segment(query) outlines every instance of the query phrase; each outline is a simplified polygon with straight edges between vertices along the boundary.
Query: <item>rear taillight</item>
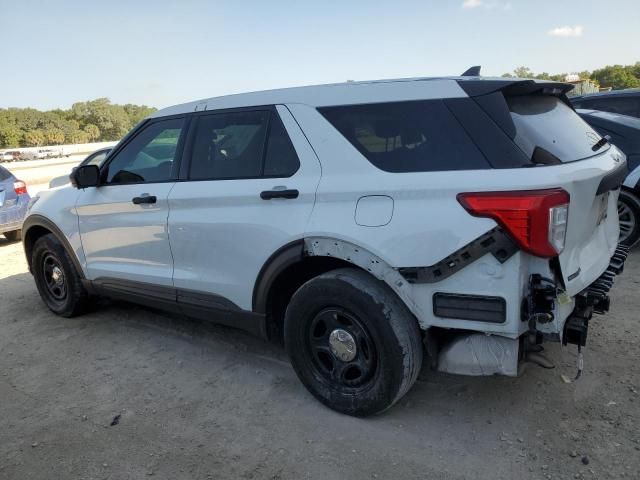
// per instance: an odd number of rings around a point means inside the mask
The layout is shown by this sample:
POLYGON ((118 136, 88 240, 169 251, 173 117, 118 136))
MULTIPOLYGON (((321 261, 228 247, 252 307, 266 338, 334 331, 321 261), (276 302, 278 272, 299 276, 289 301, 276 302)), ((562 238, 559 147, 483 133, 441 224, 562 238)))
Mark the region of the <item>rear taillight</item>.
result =
POLYGON ((26 194, 27 192, 27 187, 25 182, 18 180, 14 182, 13 186, 16 194, 20 195, 21 194, 26 194))
POLYGON ((513 238, 523 250, 540 257, 553 257, 561 253, 564 248, 568 218, 569 194, 561 189, 550 189, 546 190, 462 193, 457 195, 458 200, 465 209, 475 216, 492 218, 502 226, 513 238))

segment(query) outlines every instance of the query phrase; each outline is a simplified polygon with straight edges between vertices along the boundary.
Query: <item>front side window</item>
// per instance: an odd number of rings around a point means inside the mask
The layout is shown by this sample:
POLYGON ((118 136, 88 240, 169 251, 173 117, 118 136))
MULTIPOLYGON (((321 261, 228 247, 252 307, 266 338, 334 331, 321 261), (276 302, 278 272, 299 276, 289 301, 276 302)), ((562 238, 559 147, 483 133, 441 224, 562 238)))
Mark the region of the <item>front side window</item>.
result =
POLYGON ((390 172, 407 172, 479 169, 489 168, 487 161, 456 119, 441 100, 414 101, 319 108, 320 113, 365 157, 378 168, 390 172))
POLYGON ((189 178, 193 180, 252 178, 261 176, 266 131, 269 115, 269 111, 247 111, 206 115, 199 118, 193 146, 192 157, 189 178))
POLYGON ((106 177, 108 184, 149 183, 168 181, 175 178, 176 173, 175 162, 179 140, 181 136, 184 124, 184 119, 170 119, 152 123, 145 128, 130 141, 123 149, 119 151, 107 167, 106 177))

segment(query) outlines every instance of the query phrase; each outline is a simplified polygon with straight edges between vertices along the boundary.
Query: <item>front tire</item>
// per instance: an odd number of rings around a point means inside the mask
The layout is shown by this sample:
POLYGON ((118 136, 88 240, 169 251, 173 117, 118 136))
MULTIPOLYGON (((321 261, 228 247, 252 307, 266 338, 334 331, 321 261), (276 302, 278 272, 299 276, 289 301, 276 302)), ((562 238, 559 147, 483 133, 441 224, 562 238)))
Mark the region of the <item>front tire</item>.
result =
POLYGON ((618 204, 618 211, 620 227, 620 235, 619 242, 628 246, 632 246, 637 242, 640 237, 640 199, 632 192, 625 190, 621 190, 619 195, 618 204))
POLYGON ((52 234, 48 234, 39 238, 34 245, 31 258, 31 266, 37 288, 43 301, 52 312, 62 317, 72 317, 85 312, 88 302, 88 293, 82 284, 81 279, 67 251, 57 238, 52 234))
POLYGON ((6 239, 10 242, 15 242, 20 241, 22 237, 21 232, 22 234, 21 230, 15 230, 13 231, 5 232, 4 235, 6 239))
POLYGON ((363 271, 347 268, 328 272, 305 283, 293 296, 286 312, 284 327, 285 345, 295 371, 306 388, 321 402, 330 408, 349 415, 366 416, 382 412, 398 401, 413 385, 421 368, 423 352, 420 331, 416 320, 399 298, 387 285, 363 271))

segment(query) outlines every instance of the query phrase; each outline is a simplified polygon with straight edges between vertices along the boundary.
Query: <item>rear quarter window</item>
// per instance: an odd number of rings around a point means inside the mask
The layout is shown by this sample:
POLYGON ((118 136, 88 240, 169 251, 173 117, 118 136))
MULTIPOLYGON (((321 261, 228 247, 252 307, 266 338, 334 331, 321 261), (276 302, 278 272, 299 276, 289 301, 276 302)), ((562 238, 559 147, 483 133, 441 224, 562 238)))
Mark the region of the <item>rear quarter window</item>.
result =
POLYGON ((340 106, 319 108, 319 112, 371 163, 382 170, 390 172, 413 172, 484 169, 491 168, 489 164, 458 122, 441 100, 417 101, 340 106))

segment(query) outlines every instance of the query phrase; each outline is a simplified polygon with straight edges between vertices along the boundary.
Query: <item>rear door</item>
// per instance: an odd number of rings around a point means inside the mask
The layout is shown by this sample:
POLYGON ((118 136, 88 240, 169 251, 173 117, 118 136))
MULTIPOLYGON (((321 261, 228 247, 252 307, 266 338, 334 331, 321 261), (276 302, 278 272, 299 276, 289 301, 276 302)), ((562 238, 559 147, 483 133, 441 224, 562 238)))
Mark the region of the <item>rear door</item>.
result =
POLYGON ((182 303, 201 301, 202 297, 185 298, 188 290, 213 294, 223 302, 229 301, 245 310, 251 310, 253 287, 260 270, 267 260, 276 250, 294 240, 302 238, 315 201, 315 193, 320 177, 320 165, 312 149, 288 110, 284 106, 199 113, 194 118, 193 132, 185 157, 190 157, 190 165, 182 181, 176 184, 169 197, 169 232, 174 261, 174 283, 182 303))
POLYGON ((82 190, 76 204, 81 240, 86 259, 89 279, 105 278, 141 282, 164 286, 172 286, 173 261, 167 232, 168 196, 177 178, 186 122, 184 118, 157 119, 145 125, 122 147, 109 157, 109 162, 101 168, 103 185, 82 190))

